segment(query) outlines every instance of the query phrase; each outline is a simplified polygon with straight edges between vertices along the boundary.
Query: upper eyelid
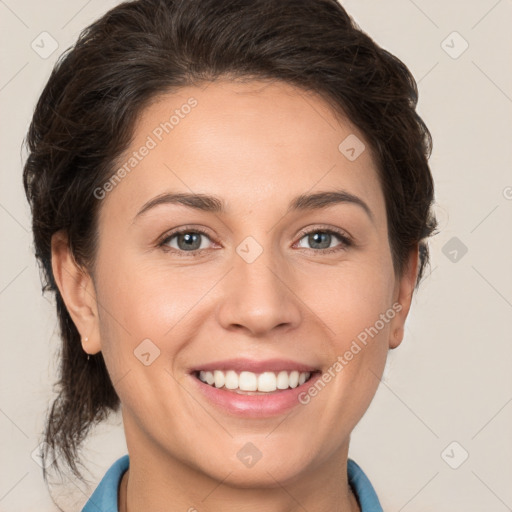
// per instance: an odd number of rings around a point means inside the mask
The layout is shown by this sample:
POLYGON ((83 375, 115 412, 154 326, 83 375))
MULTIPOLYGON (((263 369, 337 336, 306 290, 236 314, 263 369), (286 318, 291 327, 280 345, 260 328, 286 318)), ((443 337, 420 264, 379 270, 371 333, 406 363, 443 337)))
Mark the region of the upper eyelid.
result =
POLYGON ((297 236, 304 236, 309 233, 317 231, 322 232, 322 231, 326 232, 330 232, 339 236, 344 236, 352 240, 352 236, 343 228, 337 228, 325 226, 319 226, 313 225, 312 227, 308 227, 300 230, 297 236))

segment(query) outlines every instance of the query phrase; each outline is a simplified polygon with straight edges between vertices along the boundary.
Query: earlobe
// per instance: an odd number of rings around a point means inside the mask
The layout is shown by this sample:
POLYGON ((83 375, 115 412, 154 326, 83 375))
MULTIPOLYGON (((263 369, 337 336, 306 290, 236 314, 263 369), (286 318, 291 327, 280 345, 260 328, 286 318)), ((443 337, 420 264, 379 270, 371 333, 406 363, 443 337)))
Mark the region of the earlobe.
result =
POLYGON ((392 349, 397 348, 401 343, 403 339, 404 333, 404 329, 403 327, 399 327, 395 329, 394 329, 392 337, 390 340, 389 348, 392 349))
POLYGON ((398 280, 394 295, 395 299, 394 303, 400 306, 396 308, 397 313, 391 322, 390 328, 389 345, 389 349, 397 348, 402 342, 404 335, 404 327, 410 308, 415 287, 419 265, 419 245, 416 245, 414 249, 410 252, 408 264, 404 272, 402 277, 398 280))
POLYGON ((59 231, 52 236, 51 244, 52 258, 52 268, 55 280, 60 293, 73 322, 80 334, 84 351, 91 355, 101 351, 96 294, 91 275, 77 263, 69 246, 67 234, 63 231, 59 231))

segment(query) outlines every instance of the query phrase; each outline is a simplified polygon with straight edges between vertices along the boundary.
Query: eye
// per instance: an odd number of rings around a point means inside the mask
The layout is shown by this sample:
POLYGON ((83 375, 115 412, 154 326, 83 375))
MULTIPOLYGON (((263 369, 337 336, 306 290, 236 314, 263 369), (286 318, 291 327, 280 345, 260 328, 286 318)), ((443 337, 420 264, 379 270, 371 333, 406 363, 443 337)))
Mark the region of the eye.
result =
POLYGON ((202 242, 202 238, 210 238, 207 232, 201 229, 197 228, 192 229, 188 228, 183 228, 167 234, 163 240, 158 245, 165 250, 171 250, 181 256, 199 256, 205 248, 202 242))
POLYGON ((306 239, 306 243, 309 243, 312 247, 312 249, 318 249, 314 252, 319 252, 323 254, 336 252, 344 250, 352 245, 351 239, 340 230, 315 228, 301 233, 302 237, 299 242, 306 239), (336 238, 342 243, 332 248, 331 244, 336 238))
MULTIPOLYGON (((166 251, 171 251, 179 256, 200 256, 207 247, 203 243, 203 239, 205 238, 211 241, 209 234, 204 230, 199 228, 191 228, 185 227, 166 234, 162 241, 157 245, 166 251)), ((351 240, 344 232, 333 229, 327 229, 315 228, 308 231, 302 231, 299 243, 305 239, 311 246, 311 250, 317 253, 326 254, 345 250, 353 244, 351 240), (337 239, 340 243, 332 248, 331 243, 337 239)), ((301 244, 299 248, 305 248, 301 244)))

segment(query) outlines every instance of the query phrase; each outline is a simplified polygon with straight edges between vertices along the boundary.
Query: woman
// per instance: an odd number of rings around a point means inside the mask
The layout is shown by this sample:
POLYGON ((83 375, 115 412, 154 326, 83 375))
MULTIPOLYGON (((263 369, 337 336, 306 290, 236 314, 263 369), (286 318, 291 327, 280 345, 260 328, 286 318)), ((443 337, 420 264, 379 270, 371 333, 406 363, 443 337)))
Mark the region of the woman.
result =
POLYGON ((376 492, 364 472, 348 455, 350 434, 372 401, 389 351, 401 343, 412 297, 429 257, 426 240, 435 230, 433 181, 428 164, 430 133, 416 112, 417 86, 405 65, 361 32, 336 0, 139 0, 117 6, 85 30, 74 47, 59 60, 39 100, 27 138, 29 154, 24 171, 24 186, 32 208, 36 255, 42 265, 45 289, 55 291, 62 341, 60 392, 50 411, 45 433, 46 460, 64 461, 79 477, 77 451, 92 426, 120 407, 129 453, 113 464, 82 511, 191 510, 382 511, 376 492))

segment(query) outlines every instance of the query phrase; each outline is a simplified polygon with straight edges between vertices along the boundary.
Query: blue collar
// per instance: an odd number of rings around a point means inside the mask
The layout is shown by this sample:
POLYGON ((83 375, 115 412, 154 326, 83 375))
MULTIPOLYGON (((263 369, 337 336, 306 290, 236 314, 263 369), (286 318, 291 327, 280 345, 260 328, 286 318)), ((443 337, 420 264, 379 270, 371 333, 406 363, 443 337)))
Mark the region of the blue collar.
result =
MULTIPOLYGON (((118 495, 118 489, 122 476, 129 466, 129 455, 127 454, 120 458, 110 467, 82 510, 82 512, 119 512, 117 507, 118 495)), ((357 463, 349 458, 347 462, 348 478, 349 483, 359 503, 362 512, 384 512, 373 487, 366 475, 357 463)))

